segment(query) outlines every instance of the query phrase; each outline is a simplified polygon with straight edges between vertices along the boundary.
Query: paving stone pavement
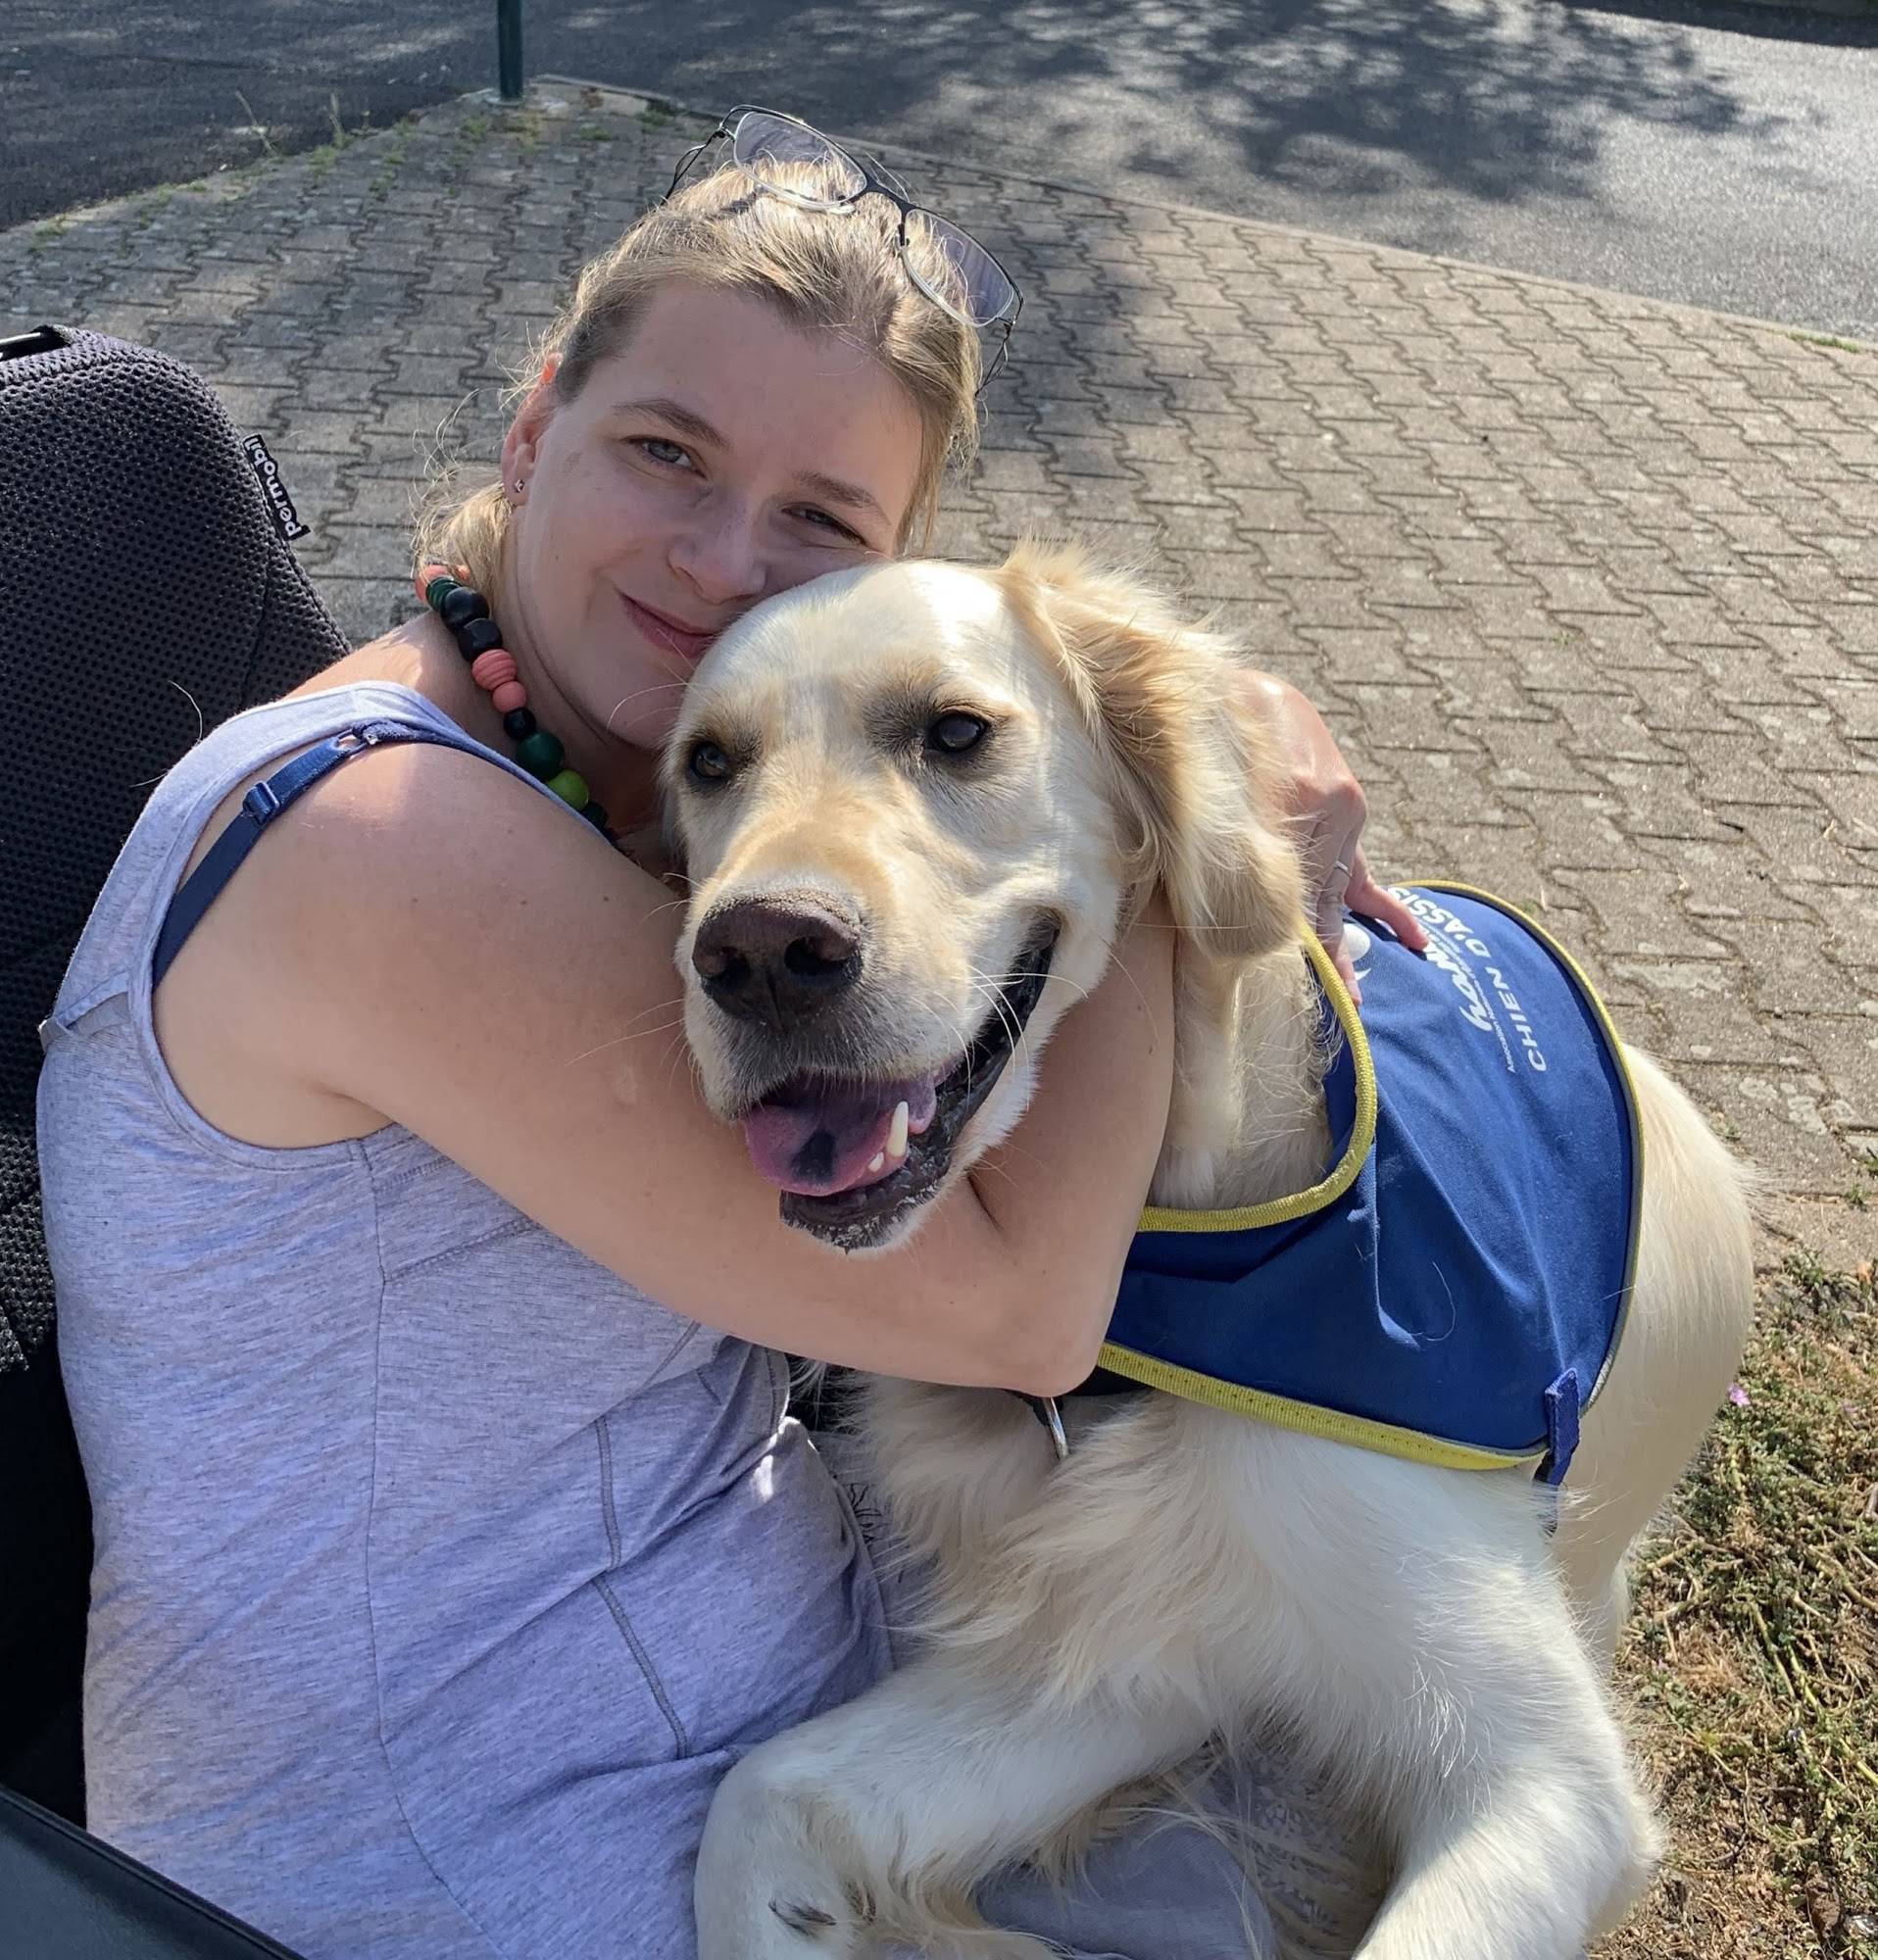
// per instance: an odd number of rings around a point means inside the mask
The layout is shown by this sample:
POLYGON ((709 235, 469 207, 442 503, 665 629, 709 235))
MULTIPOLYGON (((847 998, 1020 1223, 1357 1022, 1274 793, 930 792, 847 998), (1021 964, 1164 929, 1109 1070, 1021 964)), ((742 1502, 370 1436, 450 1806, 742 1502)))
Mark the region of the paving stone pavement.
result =
MULTIPOLYGON (((922 191, 1005 255, 1027 296, 1013 368, 992 385, 982 462, 952 498, 942 548, 982 559, 1027 530, 1073 531, 1161 567, 1320 704, 1371 794, 1371 858, 1387 872, 1466 877, 1533 908, 1585 958, 1628 1035, 1661 1055, 1805 1221, 1878 1166, 1878 350, 1847 350, 1750 322, 1339 240, 915 159, 905 166, 922 191)), ((77 322, 157 345, 208 375, 239 422, 267 436, 312 534, 298 549, 348 632, 367 638, 408 612, 406 529, 433 457, 494 458, 506 372, 584 257, 612 239, 664 184, 692 125, 618 93, 544 84, 520 112, 467 100, 333 150, 0 234, 0 319, 77 322)), ((1828 1237, 1867 1249, 1878 1234, 1842 1202, 1828 1237)))

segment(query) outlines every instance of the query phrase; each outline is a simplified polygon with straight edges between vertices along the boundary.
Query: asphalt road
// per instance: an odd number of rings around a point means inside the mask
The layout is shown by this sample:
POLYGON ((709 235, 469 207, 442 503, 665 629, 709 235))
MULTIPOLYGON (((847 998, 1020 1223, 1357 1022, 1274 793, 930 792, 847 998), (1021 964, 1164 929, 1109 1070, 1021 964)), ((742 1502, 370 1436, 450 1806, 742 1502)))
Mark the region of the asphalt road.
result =
MULTIPOLYGON (((525 1, 527 68, 640 88, 709 107, 756 98, 849 130, 976 161, 1013 161, 1045 174, 1878 340, 1878 11, 1855 21, 1763 7, 1649 0, 1592 7, 1565 0, 838 0, 801 7, 752 0, 525 1)), ((494 79, 494 0, 7 0, 0 16, 0 225, 245 160, 322 139, 333 116, 375 123, 494 79)))

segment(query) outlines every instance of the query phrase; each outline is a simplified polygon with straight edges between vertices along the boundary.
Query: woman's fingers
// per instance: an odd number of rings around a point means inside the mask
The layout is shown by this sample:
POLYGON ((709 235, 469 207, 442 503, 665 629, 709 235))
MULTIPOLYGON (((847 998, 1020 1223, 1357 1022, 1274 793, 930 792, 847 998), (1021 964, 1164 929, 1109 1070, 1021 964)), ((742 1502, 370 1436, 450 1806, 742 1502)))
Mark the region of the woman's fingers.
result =
POLYGON ((1344 908, 1377 920, 1412 950, 1424 950, 1428 937, 1410 910, 1372 878, 1360 844, 1367 813, 1363 792, 1317 710, 1297 689, 1273 676, 1251 672, 1247 677, 1249 704, 1274 733, 1284 769, 1283 794, 1305 878, 1305 905, 1310 922, 1355 999, 1360 999, 1355 968, 1344 948, 1344 908))
POLYGON ((1405 945, 1415 951, 1424 950, 1428 942, 1426 930, 1408 907, 1389 890, 1376 882, 1370 873, 1361 847, 1358 846, 1353 857, 1351 875, 1343 900, 1353 911, 1382 923, 1405 945))
POLYGON ((1362 990, 1344 939, 1344 911, 1383 924, 1402 944, 1418 953, 1429 943, 1426 930, 1405 902, 1373 878, 1360 843, 1355 836, 1347 839, 1341 854, 1332 859, 1326 873, 1316 881, 1312 923, 1355 1002, 1360 1006, 1362 990))
POLYGON ((1353 884, 1354 866, 1361 860, 1359 817, 1357 831, 1344 833, 1342 843, 1319 872, 1309 854, 1306 858, 1313 879, 1314 899, 1312 925, 1355 1002, 1360 1004, 1360 987, 1344 939, 1344 909, 1353 884))

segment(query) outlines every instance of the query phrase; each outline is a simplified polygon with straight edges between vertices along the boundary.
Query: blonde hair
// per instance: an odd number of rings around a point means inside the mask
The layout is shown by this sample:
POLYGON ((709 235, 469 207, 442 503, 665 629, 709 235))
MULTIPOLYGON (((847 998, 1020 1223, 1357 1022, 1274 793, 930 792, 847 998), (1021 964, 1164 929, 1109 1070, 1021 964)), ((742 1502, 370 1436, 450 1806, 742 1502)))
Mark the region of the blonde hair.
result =
MULTIPOLYGON (((516 397, 526 398, 549 377, 558 403, 574 400, 597 364, 625 348, 656 292, 672 283, 760 297, 794 328, 836 332, 868 352, 902 384, 918 416, 921 444, 914 497, 896 540, 896 551, 930 541, 946 466, 968 459, 975 446, 981 357, 977 334, 916 288, 899 255, 900 214, 887 200, 869 197, 848 212, 815 212, 759 189, 741 170, 727 164, 642 216, 614 246, 583 268, 572 295, 516 381, 516 397)), ((469 566, 470 584, 497 598, 512 509, 499 479, 465 491, 462 470, 449 466, 433 485, 418 529, 416 562, 469 566)), ((960 288, 957 271, 916 216, 908 220, 907 256, 928 285, 951 294, 960 288)), ((769 176, 814 195, 830 194, 812 169, 798 165, 769 176)))

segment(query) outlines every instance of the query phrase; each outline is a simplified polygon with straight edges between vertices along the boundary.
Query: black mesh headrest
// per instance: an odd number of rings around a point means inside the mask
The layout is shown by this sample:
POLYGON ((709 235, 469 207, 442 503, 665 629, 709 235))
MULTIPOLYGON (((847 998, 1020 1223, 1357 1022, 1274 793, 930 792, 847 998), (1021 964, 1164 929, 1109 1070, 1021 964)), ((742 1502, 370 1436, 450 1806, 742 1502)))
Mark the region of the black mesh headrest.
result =
POLYGON ((41 1242, 32 1109, 40 1055, 36 1035, 91 904, 153 784, 200 734, 241 709, 284 692, 345 651, 344 641, 277 533, 241 441, 209 388, 186 368, 157 353, 91 333, 49 331, 10 344, 0 364, 0 697, 7 705, 6 762, 0 769, 0 1373, 22 1362, 46 1333, 53 1301, 41 1242))

